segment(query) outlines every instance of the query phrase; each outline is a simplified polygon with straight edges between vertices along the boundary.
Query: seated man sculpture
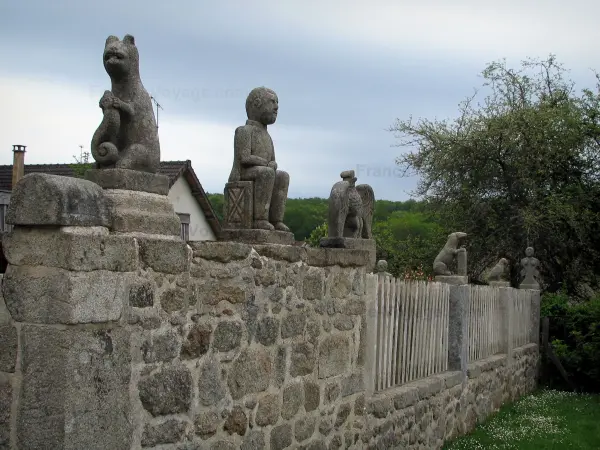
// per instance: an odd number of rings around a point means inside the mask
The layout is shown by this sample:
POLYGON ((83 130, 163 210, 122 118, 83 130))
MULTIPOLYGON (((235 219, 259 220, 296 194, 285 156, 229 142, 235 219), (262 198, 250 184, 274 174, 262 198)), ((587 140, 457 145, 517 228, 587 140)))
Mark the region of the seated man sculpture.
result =
POLYGON ((248 119, 245 125, 238 127, 235 132, 234 143, 234 160, 232 169, 225 192, 226 199, 225 228, 238 228, 235 224, 246 223, 249 228, 289 232, 289 228, 283 223, 289 183, 289 176, 286 172, 279 170, 275 159, 274 146, 270 135, 267 130, 267 126, 275 123, 278 112, 278 99, 276 94, 273 90, 263 87, 259 87, 252 90, 246 100, 246 111, 248 119), (239 182, 252 182, 252 192, 248 204, 253 204, 249 211, 244 211, 245 206, 237 204, 242 201, 242 194, 237 195, 231 185, 239 182), (246 214, 252 215, 246 218, 238 217, 246 214))

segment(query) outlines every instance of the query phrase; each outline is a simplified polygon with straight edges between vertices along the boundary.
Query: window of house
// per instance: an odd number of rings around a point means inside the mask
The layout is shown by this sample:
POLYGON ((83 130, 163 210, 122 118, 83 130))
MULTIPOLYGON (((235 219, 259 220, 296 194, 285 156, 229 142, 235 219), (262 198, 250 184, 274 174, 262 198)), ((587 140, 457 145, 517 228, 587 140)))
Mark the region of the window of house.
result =
POLYGON ((178 213, 177 214, 179 217, 181 225, 181 239, 185 241, 189 241, 189 234, 190 218, 190 214, 178 213))

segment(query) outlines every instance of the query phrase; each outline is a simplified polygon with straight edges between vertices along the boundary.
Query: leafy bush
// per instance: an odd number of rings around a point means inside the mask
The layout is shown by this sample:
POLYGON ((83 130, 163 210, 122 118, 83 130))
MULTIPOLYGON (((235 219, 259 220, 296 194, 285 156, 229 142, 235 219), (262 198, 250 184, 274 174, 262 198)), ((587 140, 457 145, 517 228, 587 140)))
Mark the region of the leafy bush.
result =
POLYGON ((319 247, 321 238, 324 238, 328 236, 328 224, 329 223, 325 222, 315 228, 305 240, 311 247, 319 247))
MULTIPOLYGON (((554 294, 547 294, 543 296, 541 308, 542 317, 548 316, 550 320, 550 333, 549 340, 552 344, 555 352, 569 377, 580 390, 590 392, 600 392, 600 296, 584 302, 574 302, 562 292, 554 294)), ((558 371, 548 359, 544 357, 544 372, 550 385, 564 384, 558 371)))

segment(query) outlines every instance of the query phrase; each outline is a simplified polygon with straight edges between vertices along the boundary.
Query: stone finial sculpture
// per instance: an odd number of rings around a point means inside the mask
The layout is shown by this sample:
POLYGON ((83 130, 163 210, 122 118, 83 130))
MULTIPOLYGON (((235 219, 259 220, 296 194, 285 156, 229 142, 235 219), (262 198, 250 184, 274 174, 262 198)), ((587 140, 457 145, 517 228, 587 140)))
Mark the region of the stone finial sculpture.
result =
POLYGON ((525 251, 526 257, 521 260, 521 265, 522 267, 521 274, 524 278, 519 286, 520 289, 540 289, 540 283, 541 279, 539 273, 540 261, 534 257, 534 251, 533 247, 528 247, 525 251))
POLYGON ((275 123, 278 112, 278 97, 274 91, 265 87, 259 87, 252 90, 246 99, 246 111, 248 119, 245 125, 238 127, 235 132, 234 143, 234 158, 233 165, 225 191, 225 209, 224 220, 226 229, 253 229, 284 232, 293 238, 283 221, 290 177, 287 172, 278 169, 272 139, 266 127, 275 123))
POLYGON ((375 269, 376 259, 376 246, 372 236, 372 224, 375 201, 373 188, 367 184, 357 185, 354 169, 340 173, 342 180, 333 185, 329 199, 328 237, 321 239, 320 246, 327 248, 344 248, 358 250, 367 250, 370 254, 370 270, 375 269))
POLYGON ((139 71, 139 55, 133 35, 126 35, 122 41, 116 36, 109 36, 106 41, 103 56, 103 64, 111 80, 111 90, 105 91, 99 103, 103 113, 103 120, 93 136, 91 144, 91 153, 96 162, 96 169, 114 168, 156 173, 160 162, 160 149, 156 122, 150 96, 142 84, 139 71))
POLYGON ((348 170, 340 174, 342 180, 334 184, 330 193, 329 204, 328 234, 329 238, 339 238, 344 237, 358 239, 372 239, 372 222, 374 206, 374 193, 372 187, 366 184, 355 186, 357 180, 354 170, 348 170))
POLYGON ((507 271, 509 264, 508 260, 502 257, 494 267, 493 267, 488 276, 488 281, 491 286, 506 287, 510 286, 510 283, 506 279, 507 271))
POLYGON ((388 262, 385 260, 378 260, 376 266, 376 270, 377 274, 387 276, 391 276, 391 275, 388 271, 388 262))
POLYGON ((454 284, 467 284, 468 280, 467 275, 467 254, 466 249, 462 246, 467 234, 463 232, 454 232, 449 235, 446 243, 437 256, 434 261, 433 266, 434 273, 437 281, 442 281, 454 284), (457 273, 453 274, 448 268, 456 258, 457 264, 457 273))
MULTIPOLYGON (((448 276, 454 275, 448 268, 461 252, 466 255, 466 249, 461 246, 464 240, 467 236, 467 234, 463 232, 454 232, 449 235, 446 243, 435 259, 433 264, 434 274, 448 276)), ((458 275, 466 275, 466 273, 458 273, 458 275)))

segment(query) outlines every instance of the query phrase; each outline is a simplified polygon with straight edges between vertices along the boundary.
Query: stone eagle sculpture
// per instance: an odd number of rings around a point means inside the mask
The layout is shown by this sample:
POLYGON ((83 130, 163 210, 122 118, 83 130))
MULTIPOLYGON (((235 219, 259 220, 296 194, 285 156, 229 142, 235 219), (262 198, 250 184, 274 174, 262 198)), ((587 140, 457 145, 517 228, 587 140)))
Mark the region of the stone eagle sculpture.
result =
POLYGON ((372 223, 375 199, 373 190, 371 186, 367 184, 355 185, 357 180, 354 170, 348 170, 340 174, 342 180, 334 184, 330 193, 329 202, 328 235, 331 238, 355 238, 372 239, 372 223))

